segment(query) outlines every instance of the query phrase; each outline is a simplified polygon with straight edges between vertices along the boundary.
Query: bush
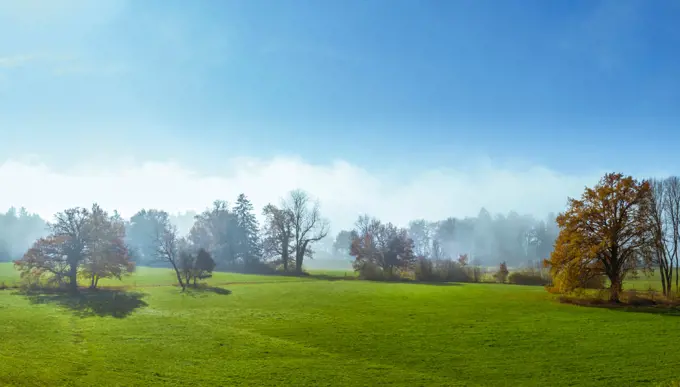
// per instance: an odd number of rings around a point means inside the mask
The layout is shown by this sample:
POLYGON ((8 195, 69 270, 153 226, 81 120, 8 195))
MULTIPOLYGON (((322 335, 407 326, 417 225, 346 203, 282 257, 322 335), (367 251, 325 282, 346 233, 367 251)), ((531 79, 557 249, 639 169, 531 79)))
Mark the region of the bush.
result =
POLYGON ((382 269, 378 266, 370 262, 363 262, 355 268, 357 270, 361 279, 371 280, 378 281, 385 280, 386 278, 385 274, 382 269))
POLYGON ((359 262, 354 265, 355 269, 359 274, 359 278, 367 280, 380 281, 389 281, 398 280, 402 279, 402 274, 399 270, 395 269, 395 272, 390 274, 377 265, 371 262, 359 262))
POLYGON ((420 258, 416 263, 415 270, 415 279, 419 281, 430 282, 471 282, 471 278, 468 273, 459 263, 452 260, 433 260, 424 258, 420 258))
POLYGON ((482 282, 486 273, 486 270, 478 266, 468 266, 464 268, 464 271, 471 282, 477 283, 482 282))
POLYGON ((514 271, 508 275, 508 282, 512 284, 522 285, 539 286, 543 286, 550 285, 551 281, 548 275, 540 270, 536 269, 527 269, 519 271, 514 271))

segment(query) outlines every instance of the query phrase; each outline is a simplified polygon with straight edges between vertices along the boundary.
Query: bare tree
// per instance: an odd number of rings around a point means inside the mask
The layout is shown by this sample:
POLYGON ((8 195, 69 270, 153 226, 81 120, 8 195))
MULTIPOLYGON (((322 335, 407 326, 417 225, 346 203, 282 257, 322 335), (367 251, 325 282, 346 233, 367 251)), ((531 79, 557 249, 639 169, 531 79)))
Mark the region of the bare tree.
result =
POLYGON ((329 229, 329 225, 327 221, 321 217, 319 202, 312 202, 307 194, 301 190, 295 190, 290 192, 288 201, 284 203, 283 210, 289 212, 292 223, 292 229, 295 257, 295 269, 298 273, 302 272, 302 266, 304 257, 310 255, 310 245, 322 239, 327 236, 329 229))
POLYGON ((184 291, 187 284, 183 281, 180 269, 180 246, 182 242, 178 236, 177 228, 170 222, 168 214, 165 211, 149 210, 150 214, 153 211, 152 216, 154 220, 154 229, 152 237, 152 241, 155 251, 156 260, 169 263, 175 271, 178 283, 184 291))
POLYGON ((293 236, 292 229, 292 217, 290 212, 279 208, 271 204, 269 204, 263 208, 263 213, 266 219, 263 230, 264 237, 263 240, 263 252, 266 258, 280 257, 285 271, 288 271, 290 260, 290 256, 294 253, 292 240, 293 236))
POLYGON ((666 214, 670 228, 669 233, 669 237, 671 241, 670 246, 670 254, 669 281, 672 277, 673 268, 675 268, 675 273, 676 291, 680 291, 679 276, 678 270, 680 266, 679 258, 680 238, 680 179, 676 176, 671 176, 664 181, 665 198, 664 203, 666 214))

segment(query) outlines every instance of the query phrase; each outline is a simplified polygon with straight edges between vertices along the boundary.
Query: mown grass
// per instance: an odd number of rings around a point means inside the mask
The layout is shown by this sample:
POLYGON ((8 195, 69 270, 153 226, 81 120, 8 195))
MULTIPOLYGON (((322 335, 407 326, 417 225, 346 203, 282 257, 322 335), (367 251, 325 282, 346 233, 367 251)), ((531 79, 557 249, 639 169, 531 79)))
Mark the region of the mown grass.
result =
MULTIPOLYGON (((141 268, 136 275, 124 281, 129 291, 103 291, 74 298, 57 294, 28 294, 13 290, 0 291, 0 386, 112 385, 123 386, 276 386, 424 385, 539 386, 598 385, 609 386, 658 385, 678 378, 680 359, 680 318, 669 314, 638 313, 561 304, 540 287, 481 284, 449 284, 437 285, 330 280, 310 278, 250 276, 220 273, 210 280, 212 288, 182 294, 172 285, 172 273, 162 269, 141 268)), ((17 280, 10 265, 0 265, 0 280, 17 280)))

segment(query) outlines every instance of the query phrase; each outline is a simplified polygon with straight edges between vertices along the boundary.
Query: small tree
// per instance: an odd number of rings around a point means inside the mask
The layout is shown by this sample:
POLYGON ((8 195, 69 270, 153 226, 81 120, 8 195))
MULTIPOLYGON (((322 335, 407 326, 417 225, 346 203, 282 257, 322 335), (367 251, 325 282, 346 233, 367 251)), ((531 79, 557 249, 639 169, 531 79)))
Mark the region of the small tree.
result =
POLYGON ((187 285, 183 280, 181 270, 181 258, 180 253, 182 250, 179 245, 185 244, 185 241, 179 238, 177 234, 177 228, 170 223, 168 214, 164 211, 150 210, 154 212, 154 217, 155 221, 153 225, 153 233, 151 237, 151 244, 155 252, 155 260, 168 263, 172 267, 175 272, 178 283, 184 291, 187 285))
POLYGON ((499 270, 495 275, 497 281, 501 283, 505 283, 507 280, 509 273, 506 262, 504 261, 502 262, 501 262, 499 266, 499 270))
POLYGON ((215 267, 215 262, 211 256, 205 249, 202 248, 194 255, 185 250, 182 251, 179 256, 180 269, 183 275, 185 284, 189 285, 191 282, 195 288, 197 285, 197 281, 200 280, 210 278, 215 267))
POLYGON ((460 266, 464 267, 468 265, 469 263, 469 261, 468 254, 460 254, 457 260, 460 265, 460 266))
POLYGON ((352 241, 350 255, 355 256, 354 268, 359 271, 367 264, 378 266, 389 276, 393 276, 395 268, 405 269, 413 266, 416 260, 413 250, 413 240, 409 237, 406 229, 398 228, 391 223, 383 224, 379 220, 366 217, 360 217, 356 224, 356 228, 352 233, 352 241))

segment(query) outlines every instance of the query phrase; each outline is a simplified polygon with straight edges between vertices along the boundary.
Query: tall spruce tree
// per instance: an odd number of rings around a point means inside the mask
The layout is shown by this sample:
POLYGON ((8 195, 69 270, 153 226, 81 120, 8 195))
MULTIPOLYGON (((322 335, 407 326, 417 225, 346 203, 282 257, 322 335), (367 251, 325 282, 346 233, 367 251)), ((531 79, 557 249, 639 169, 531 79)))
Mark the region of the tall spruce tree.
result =
POLYGON ((242 192, 238 197, 232 212, 235 216, 239 231, 237 239, 237 254, 247 267, 258 261, 262 257, 261 245, 259 239, 259 225, 254 213, 254 208, 252 204, 242 192))

